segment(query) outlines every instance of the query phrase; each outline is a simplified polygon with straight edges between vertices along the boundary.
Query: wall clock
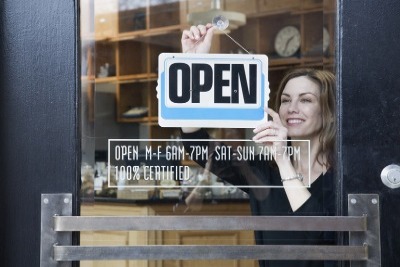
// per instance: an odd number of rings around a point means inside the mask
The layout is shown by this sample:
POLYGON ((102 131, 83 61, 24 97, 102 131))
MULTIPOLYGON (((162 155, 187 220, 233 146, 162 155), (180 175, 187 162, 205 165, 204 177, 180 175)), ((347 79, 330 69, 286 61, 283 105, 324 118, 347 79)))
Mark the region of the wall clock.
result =
POLYGON ((296 27, 292 26, 285 26, 278 32, 275 38, 275 50, 279 56, 284 57, 288 57, 292 56, 297 52, 300 47, 301 41, 301 37, 300 32, 296 27))

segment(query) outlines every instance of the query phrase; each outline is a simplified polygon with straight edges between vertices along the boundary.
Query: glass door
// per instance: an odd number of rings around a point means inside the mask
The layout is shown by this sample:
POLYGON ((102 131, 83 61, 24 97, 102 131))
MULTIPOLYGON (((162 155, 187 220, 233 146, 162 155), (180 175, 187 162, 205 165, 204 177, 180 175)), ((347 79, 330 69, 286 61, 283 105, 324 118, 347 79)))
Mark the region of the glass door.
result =
MULTIPOLYGON (((335 1, 310 0, 270 1, 221 1, 148 0, 86 0, 81 2, 82 66, 82 166, 81 215, 144 216, 188 215, 201 217, 212 215, 240 216, 253 215, 334 215, 340 213, 335 164, 336 119, 334 82, 335 60, 335 28, 336 12, 335 1), (227 35, 215 30, 209 53, 236 56, 247 53, 267 56, 268 92, 268 104, 276 113, 271 113, 274 124, 262 124, 265 129, 253 128, 217 127, 208 127, 198 131, 176 127, 160 127, 159 122, 159 104, 157 88, 160 84, 159 75, 159 54, 164 53, 182 53, 182 33, 193 25, 208 24, 211 12, 226 15, 233 13, 227 35), (299 81, 305 92, 296 91, 289 81, 299 81), (286 142, 273 141, 282 136, 286 142)), ((161 244, 200 245, 305 244, 335 244, 339 238, 334 235, 295 233, 225 230, 219 231, 171 231, 81 232, 81 245, 144 245, 161 244)), ((192 260, 132 261, 82 261, 81 266, 257 266, 257 260, 192 260)), ((300 266, 295 262, 279 262, 285 266, 300 266)))

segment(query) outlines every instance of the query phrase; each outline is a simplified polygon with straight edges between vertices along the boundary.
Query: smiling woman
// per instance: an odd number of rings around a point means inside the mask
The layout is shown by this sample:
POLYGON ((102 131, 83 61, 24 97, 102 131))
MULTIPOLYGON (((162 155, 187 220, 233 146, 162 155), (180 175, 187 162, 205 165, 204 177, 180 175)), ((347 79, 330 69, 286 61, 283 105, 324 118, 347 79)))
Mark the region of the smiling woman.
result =
POLYGON ((279 109, 279 113, 282 123, 288 130, 288 136, 302 138, 306 137, 311 138, 315 138, 320 130, 322 125, 321 113, 321 109, 319 104, 320 92, 318 84, 304 76, 301 76, 290 80, 286 85, 281 97, 281 105, 279 109))
POLYGON ((282 120, 282 124, 286 126, 288 130, 288 136, 294 138, 299 139, 304 138, 307 133, 302 131, 314 131, 314 134, 308 132, 309 136, 306 138, 316 137, 320 140, 313 141, 321 144, 317 152, 317 160, 329 168, 335 166, 334 155, 336 127, 335 112, 335 77, 331 72, 323 70, 309 69, 295 69, 287 74, 282 80, 277 92, 275 102, 275 110, 278 110, 282 120), (326 157, 326 159, 321 158, 326 157))

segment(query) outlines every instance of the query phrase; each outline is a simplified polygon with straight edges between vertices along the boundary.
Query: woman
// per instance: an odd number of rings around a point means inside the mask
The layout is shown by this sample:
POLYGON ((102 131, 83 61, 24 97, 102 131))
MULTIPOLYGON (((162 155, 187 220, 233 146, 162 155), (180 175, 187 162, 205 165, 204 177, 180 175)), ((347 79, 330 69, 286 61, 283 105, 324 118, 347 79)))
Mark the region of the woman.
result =
MULTIPOLYGON (((215 160, 212 148, 216 146, 216 142, 209 140, 207 144, 212 162, 211 171, 224 180, 235 185, 264 185, 270 187, 265 189, 260 187, 244 190, 248 192, 253 215, 293 215, 300 216, 311 215, 318 216, 335 214, 335 196, 333 172, 334 164, 335 130, 335 109, 334 76, 330 72, 311 69, 298 69, 288 73, 281 82, 276 97, 276 112, 271 109, 265 110, 273 119, 260 124, 253 130, 255 142, 275 148, 277 152, 273 163, 258 159, 245 162, 237 162, 234 158, 228 162, 215 160), (282 150, 288 145, 287 139, 291 139, 290 145, 300 148, 301 153, 298 160, 286 157, 282 150), (308 152, 308 143, 300 140, 309 140, 310 147, 308 152), (310 187, 304 186, 310 183, 310 187)), ((257 244, 306 244, 310 245, 329 244, 334 244, 334 234, 329 232, 269 232, 257 231, 255 235, 257 244)), ((182 47, 184 52, 199 53, 209 53, 214 28, 209 24, 205 25, 193 26, 188 30, 183 31, 182 38, 182 47)), ((282 266, 287 267, 335 266, 333 262, 309 261, 277 261, 261 260, 260 267, 282 266)), ((208 133, 204 129, 192 128, 182 128, 182 139, 209 139, 208 133)), ((186 146, 196 144, 195 142, 184 142, 186 146)), ((206 161, 197 161, 205 167, 206 161)), ((204 145, 204 142, 198 142, 197 145, 204 145)))

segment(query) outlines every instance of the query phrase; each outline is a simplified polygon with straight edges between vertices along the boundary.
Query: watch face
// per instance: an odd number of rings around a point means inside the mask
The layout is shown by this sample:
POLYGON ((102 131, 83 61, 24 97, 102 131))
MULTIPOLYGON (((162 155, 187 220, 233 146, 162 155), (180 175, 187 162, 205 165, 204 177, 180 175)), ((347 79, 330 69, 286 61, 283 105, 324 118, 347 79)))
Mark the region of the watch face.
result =
POLYGON ((279 55, 283 57, 288 57, 292 56, 296 53, 300 46, 301 41, 300 34, 299 30, 296 27, 292 26, 286 26, 279 31, 275 39, 275 50, 278 54, 279 55))

